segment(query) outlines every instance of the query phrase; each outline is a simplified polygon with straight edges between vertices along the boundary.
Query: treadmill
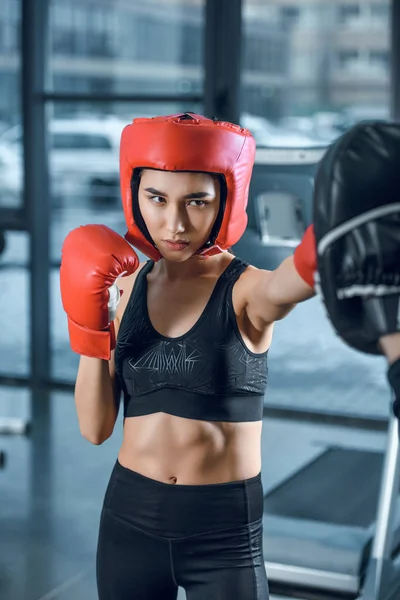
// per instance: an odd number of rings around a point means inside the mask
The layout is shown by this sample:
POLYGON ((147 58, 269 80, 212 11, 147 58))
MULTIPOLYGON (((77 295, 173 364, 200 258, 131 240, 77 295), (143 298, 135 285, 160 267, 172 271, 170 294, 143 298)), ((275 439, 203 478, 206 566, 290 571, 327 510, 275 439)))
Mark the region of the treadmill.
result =
MULTIPOLYGON (((339 600, 343 599, 376 600, 400 600, 400 509, 399 486, 400 480, 399 425, 394 415, 389 422, 386 452, 367 451, 340 447, 326 447, 318 456, 266 494, 264 500, 264 556, 271 593, 279 597, 313 600, 339 600)), ((287 256, 292 254, 312 216, 313 182, 316 168, 326 149, 258 149, 250 191, 248 212, 249 224, 243 237, 234 248, 234 253, 260 268, 273 269, 287 256)))
POLYGON ((320 455, 266 494, 264 500, 264 556, 271 592, 283 596, 314 600, 322 599, 400 600, 400 509, 399 487, 400 477, 399 426, 397 417, 390 418, 386 452, 379 452, 337 447, 326 448, 320 455))

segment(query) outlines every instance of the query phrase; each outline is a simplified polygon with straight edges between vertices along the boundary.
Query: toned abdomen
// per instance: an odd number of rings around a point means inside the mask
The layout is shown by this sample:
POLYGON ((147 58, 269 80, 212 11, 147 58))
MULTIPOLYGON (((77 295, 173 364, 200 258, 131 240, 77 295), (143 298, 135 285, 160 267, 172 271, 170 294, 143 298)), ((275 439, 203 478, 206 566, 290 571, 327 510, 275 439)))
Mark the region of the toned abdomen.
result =
POLYGON ((150 478, 167 483, 187 485, 200 485, 248 479, 258 474, 261 468, 261 438, 262 422, 228 423, 200 421, 178 417, 164 413, 157 413, 149 415, 126 418, 124 425, 124 439, 119 455, 119 462, 124 466, 150 478))

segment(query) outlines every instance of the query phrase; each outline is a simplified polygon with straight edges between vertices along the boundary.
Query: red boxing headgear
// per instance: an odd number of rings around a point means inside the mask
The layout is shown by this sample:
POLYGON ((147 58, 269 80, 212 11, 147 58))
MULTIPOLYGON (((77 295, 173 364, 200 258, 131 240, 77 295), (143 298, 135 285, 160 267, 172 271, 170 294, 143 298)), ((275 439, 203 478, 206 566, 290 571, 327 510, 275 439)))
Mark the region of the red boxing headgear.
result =
POLYGON ((151 118, 138 118, 123 129, 120 148, 120 180, 123 205, 128 231, 125 237, 132 245, 154 260, 159 260, 161 255, 155 246, 146 237, 134 219, 133 203, 131 182, 135 170, 145 168, 169 171, 195 171, 223 175, 226 186, 226 195, 224 212, 219 230, 214 240, 198 254, 209 256, 227 250, 239 240, 247 227, 247 216, 246 211, 250 182, 255 156, 255 142, 250 132, 238 126, 227 122, 215 121, 194 113, 185 113, 176 115, 151 118))

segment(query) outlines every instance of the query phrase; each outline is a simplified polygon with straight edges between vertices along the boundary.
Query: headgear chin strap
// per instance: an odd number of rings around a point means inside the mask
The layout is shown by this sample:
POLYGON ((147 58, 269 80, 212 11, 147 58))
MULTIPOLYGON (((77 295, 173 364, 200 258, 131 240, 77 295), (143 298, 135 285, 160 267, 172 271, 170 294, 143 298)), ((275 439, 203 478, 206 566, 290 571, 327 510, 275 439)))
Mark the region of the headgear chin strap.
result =
POLYGON ((227 250, 237 242, 244 233, 247 223, 246 211, 250 182, 255 156, 255 142, 250 132, 234 124, 209 119, 200 115, 186 113, 162 117, 136 119, 122 131, 120 151, 120 176, 122 200, 128 231, 125 237, 135 247, 149 257, 156 261, 160 259, 161 255, 152 240, 140 212, 137 200, 138 174, 139 169, 147 168, 168 171, 204 172, 221 176, 221 204, 219 214, 214 225, 209 243, 196 253, 205 256, 211 256, 227 250))

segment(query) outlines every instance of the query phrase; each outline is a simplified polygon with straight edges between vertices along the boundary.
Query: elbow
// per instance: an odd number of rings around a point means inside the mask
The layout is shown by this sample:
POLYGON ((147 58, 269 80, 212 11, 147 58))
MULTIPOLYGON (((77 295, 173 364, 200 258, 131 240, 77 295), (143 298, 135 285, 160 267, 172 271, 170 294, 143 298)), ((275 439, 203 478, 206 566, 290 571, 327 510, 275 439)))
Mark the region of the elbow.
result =
POLYGON ((83 437, 93 445, 97 446, 101 445, 111 437, 112 431, 108 432, 94 431, 87 431, 83 429, 81 429, 81 433, 82 437, 83 437))
POLYGON ((98 446, 102 445, 108 438, 98 437, 83 435, 83 437, 93 445, 98 446))
POLYGON ((113 406, 111 411, 105 411, 95 414, 91 411, 86 412, 78 409, 78 419, 79 429, 81 436, 93 445, 97 446, 101 445, 110 438, 114 430, 117 417, 117 414, 113 406))

